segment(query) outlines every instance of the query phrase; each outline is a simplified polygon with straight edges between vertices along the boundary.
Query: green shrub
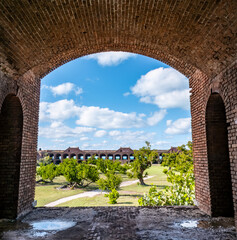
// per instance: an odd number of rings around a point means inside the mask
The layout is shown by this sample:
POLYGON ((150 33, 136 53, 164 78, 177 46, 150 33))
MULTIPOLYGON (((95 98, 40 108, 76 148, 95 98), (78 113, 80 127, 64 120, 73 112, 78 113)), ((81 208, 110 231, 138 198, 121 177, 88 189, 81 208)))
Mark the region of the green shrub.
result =
POLYGON ((117 190, 115 189, 111 189, 113 190, 109 193, 104 195, 106 196, 104 197, 109 197, 109 203, 112 204, 116 204, 117 202, 118 197, 119 199, 119 194, 117 190))
POLYGON ((144 194, 144 196, 139 199, 139 205, 142 206, 152 206, 175 205, 194 205, 195 190, 194 175, 192 170, 190 169, 191 170, 185 173, 175 173, 172 171, 168 171, 166 172, 168 177, 167 178, 168 182, 172 183, 172 186, 167 186, 164 190, 158 191, 156 187, 155 186, 151 187, 148 194, 144 194))
POLYGON ((60 164, 60 171, 63 176, 64 176, 71 186, 76 186, 85 187, 98 180, 99 180, 99 173, 97 168, 96 167, 85 162, 78 164, 77 160, 75 159, 66 159, 61 163, 60 164))
POLYGON ((39 175, 42 179, 42 180, 46 182, 48 179, 51 183, 55 177, 59 175, 59 172, 57 166, 53 163, 46 165, 41 164, 40 167, 37 168, 37 175, 39 175))
POLYGON ((155 186, 151 187, 148 194, 144 194, 144 196, 139 199, 139 205, 144 206, 151 206, 174 205, 194 205, 195 191, 195 182, 193 168, 192 143, 188 142, 187 146, 183 145, 177 148, 180 150, 177 152, 172 152, 164 155, 164 160, 162 165, 169 167, 169 171, 167 168, 163 171, 167 176, 167 181, 173 185, 165 187, 165 189, 158 192, 155 186))
POLYGON ((105 174, 106 178, 107 179, 102 179, 102 178, 97 181, 98 186, 99 184, 99 189, 108 191, 112 191, 114 189, 118 189, 122 181, 122 177, 120 175, 116 174, 115 173, 114 171, 110 171, 105 174))

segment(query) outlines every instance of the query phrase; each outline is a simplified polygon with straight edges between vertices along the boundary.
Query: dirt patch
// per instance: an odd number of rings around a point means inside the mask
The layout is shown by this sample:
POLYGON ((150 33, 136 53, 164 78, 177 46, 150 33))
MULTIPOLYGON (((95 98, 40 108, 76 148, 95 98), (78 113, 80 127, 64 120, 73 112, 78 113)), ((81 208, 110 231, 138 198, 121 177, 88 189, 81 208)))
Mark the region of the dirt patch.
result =
POLYGON ((78 207, 76 208, 37 208, 19 221, 15 222, 11 222, 11 227, 7 226, 6 222, 1 222, 0 229, 2 238, 6 240, 19 239, 23 240, 38 239, 48 239, 53 240, 66 239, 64 240, 77 239, 88 240, 92 239, 109 240, 113 239, 130 240, 142 240, 146 239, 153 240, 167 240, 190 239, 194 240, 207 239, 236 239, 236 235, 233 218, 210 218, 195 207, 162 207, 156 208, 134 207, 78 207), (47 231, 47 227, 36 234, 32 226, 36 221, 45 221, 74 222, 75 224, 67 229, 59 230, 56 229, 47 231))

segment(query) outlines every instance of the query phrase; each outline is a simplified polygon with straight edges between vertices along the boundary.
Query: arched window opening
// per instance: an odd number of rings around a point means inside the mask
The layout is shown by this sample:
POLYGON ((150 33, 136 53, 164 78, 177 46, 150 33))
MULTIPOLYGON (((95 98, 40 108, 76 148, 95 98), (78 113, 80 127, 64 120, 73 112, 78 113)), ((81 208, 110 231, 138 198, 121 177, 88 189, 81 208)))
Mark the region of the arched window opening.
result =
POLYGON ((71 153, 70 158, 76 159, 76 154, 72 154, 71 153))
POLYGON ((100 157, 100 158, 105 160, 106 159, 106 155, 105 154, 101 154, 100 157))
POLYGON ((230 165, 228 143, 228 135, 224 102, 221 97, 218 93, 213 93, 210 97, 207 104, 206 113, 206 124, 207 144, 208 160, 209 178, 211 202, 211 210, 212 216, 224 216, 229 217, 234 215, 233 202, 232 190, 231 177, 230 165))
POLYGON ((115 155, 115 159, 118 160, 122 159, 121 158, 121 156, 119 155, 115 155))
POLYGON ((1 191, 0 198, 0 218, 15 218, 17 215, 18 198, 19 186, 20 170, 21 154, 22 140, 23 118, 23 113, 21 104, 19 98, 14 95, 10 94, 5 99, 2 106, 0 114, 0 179, 0 187, 1 191))
POLYGON ((127 160, 128 159, 128 155, 123 155, 122 158, 123 160, 127 160))

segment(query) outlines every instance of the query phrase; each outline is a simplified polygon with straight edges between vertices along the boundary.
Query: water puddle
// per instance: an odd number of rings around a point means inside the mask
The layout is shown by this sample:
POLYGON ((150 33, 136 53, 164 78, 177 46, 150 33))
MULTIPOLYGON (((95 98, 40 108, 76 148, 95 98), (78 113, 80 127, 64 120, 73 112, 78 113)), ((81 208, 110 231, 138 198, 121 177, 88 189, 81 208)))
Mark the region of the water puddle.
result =
POLYGON ((183 222, 179 225, 185 228, 196 228, 198 224, 198 221, 187 221, 183 222))
POLYGON ((33 229, 29 231, 27 235, 30 236, 39 237, 43 237, 49 234, 54 234, 59 231, 65 230, 72 227, 76 225, 76 222, 71 221, 57 220, 43 220, 41 221, 37 221, 29 223, 30 225, 33 229))
POLYGON ((192 220, 184 221, 178 224, 180 226, 184 228, 198 228, 209 229, 226 228, 234 228, 235 226, 234 219, 232 218, 212 218, 214 219, 206 220, 192 220))

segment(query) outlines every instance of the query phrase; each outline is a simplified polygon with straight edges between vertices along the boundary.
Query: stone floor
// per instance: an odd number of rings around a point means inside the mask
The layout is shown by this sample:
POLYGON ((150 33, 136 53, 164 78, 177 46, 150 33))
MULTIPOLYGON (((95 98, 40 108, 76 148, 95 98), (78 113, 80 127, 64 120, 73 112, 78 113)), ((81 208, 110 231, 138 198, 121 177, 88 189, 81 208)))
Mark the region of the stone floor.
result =
POLYGON ((194 207, 163 207, 155 208, 133 207, 79 207, 77 208, 37 208, 29 214, 24 217, 20 220, 12 222, 4 221, 0 221, 0 238, 6 240, 12 240, 16 239, 23 240, 35 239, 66 240, 76 239, 85 240, 95 239, 98 240, 114 240, 118 239, 125 240, 143 240, 145 239, 158 240, 199 239, 218 240, 237 239, 234 224, 233 218, 211 218, 204 214, 194 207))

